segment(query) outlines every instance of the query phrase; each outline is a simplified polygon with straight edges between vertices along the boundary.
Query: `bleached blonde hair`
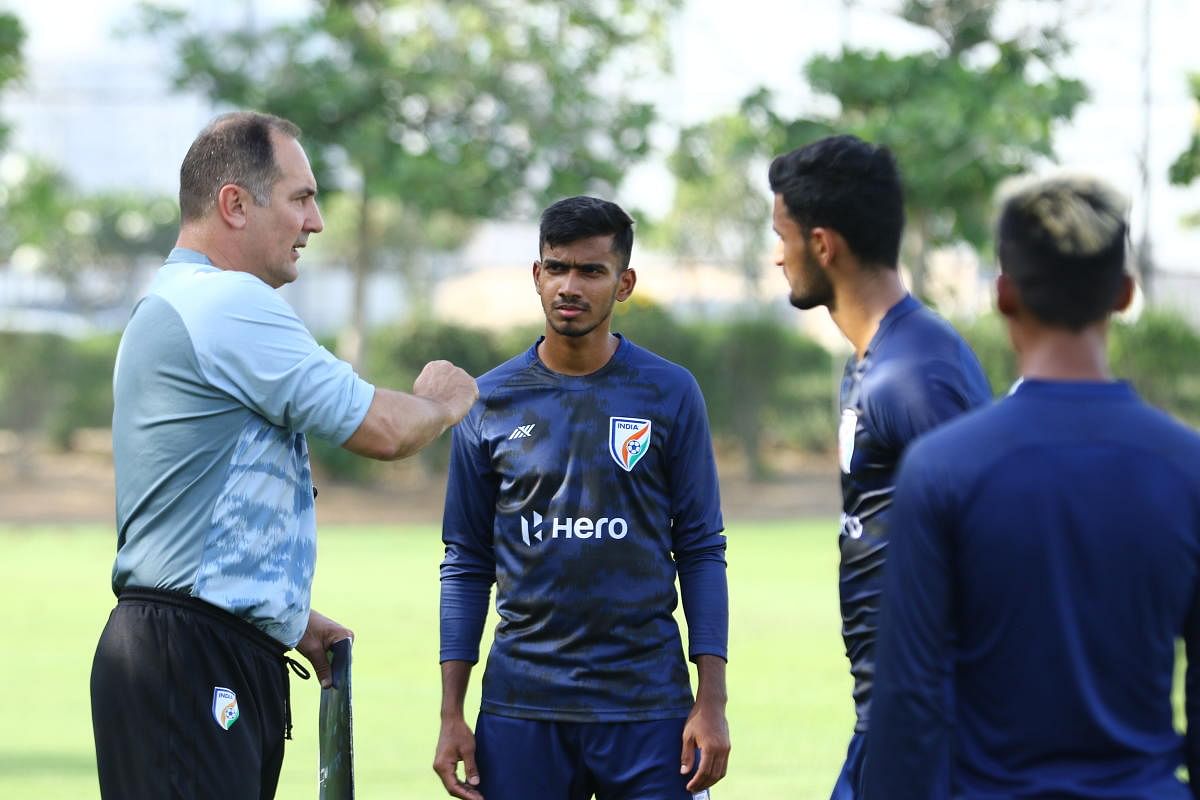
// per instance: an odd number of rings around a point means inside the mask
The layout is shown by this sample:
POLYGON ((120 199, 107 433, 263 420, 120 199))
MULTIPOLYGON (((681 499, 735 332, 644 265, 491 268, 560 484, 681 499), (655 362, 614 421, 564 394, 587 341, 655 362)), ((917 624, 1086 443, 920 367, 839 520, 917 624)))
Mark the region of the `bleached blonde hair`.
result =
POLYGON ((1002 271, 1014 281, 1026 306, 1043 322, 1077 331, 1108 316, 1114 307, 1125 281, 1129 203, 1123 195, 1105 182, 1091 176, 1065 173, 1044 177, 1023 177, 1004 183, 999 193, 999 215, 996 228, 996 249, 1002 271))
POLYGON ((1001 210, 1012 209, 1041 227, 1041 239, 1063 256, 1074 257, 1094 256, 1112 247, 1114 241, 1125 236, 1129 206, 1127 198, 1110 185, 1090 175, 1073 173, 1063 173, 1046 177, 1034 176, 1019 176, 1004 182, 997 193, 1001 210))

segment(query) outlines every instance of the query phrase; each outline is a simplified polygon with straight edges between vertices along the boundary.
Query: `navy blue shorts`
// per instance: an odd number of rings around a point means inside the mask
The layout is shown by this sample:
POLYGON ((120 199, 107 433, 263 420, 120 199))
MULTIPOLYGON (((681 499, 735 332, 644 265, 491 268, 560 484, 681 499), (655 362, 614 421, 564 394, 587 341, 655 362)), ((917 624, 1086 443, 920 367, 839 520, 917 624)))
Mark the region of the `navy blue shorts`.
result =
POLYGON ((862 797, 861 786, 866 754, 866 733, 855 732, 852 737, 848 746, 847 757, 832 793, 831 800, 855 800, 862 797))
POLYGON ((687 776, 680 774, 680 757, 684 719, 636 722, 576 723, 511 718, 480 712, 476 727, 476 758, 481 780, 480 791, 487 800, 587 800, 594 795, 599 800, 692 800, 692 794, 686 790, 687 776))

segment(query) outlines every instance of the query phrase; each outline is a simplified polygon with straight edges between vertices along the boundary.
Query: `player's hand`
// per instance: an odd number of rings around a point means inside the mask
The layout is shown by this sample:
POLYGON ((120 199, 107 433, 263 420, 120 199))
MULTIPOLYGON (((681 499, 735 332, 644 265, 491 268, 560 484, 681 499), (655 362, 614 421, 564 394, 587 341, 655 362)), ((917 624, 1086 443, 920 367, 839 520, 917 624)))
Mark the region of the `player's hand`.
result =
POLYGON ((351 630, 311 609, 306 630, 295 648, 312 664, 317 678, 322 688, 328 688, 332 686, 331 668, 328 660, 327 651, 335 642, 348 638, 353 639, 354 635, 351 630))
POLYGON ((427 363, 414 383, 413 394, 441 404, 445 408, 448 422, 447 427, 453 426, 466 415, 478 397, 478 388, 474 379, 466 372, 448 361, 438 360, 427 363))
POLYGON ((696 748, 700 749, 700 764, 686 788, 691 792, 698 792, 712 786, 725 776, 731 747, 729 731, 723 706, 717 703, 697 702, 690 713, 683 732, 683 745, 681 755, 681 774, 686 775, 693 769, 696 748))
POLYGON ((470 728, 463 719, 460 717, 443 719, 433 765, 433 769, 441 779, 446 790, 450 796, 467 800, 483 800, 483 795, 477 790, 480 780, 475 760, 475 738, 470 728), (460 761, 464 764, 465 780, 458 778, 458 765, 460 761))

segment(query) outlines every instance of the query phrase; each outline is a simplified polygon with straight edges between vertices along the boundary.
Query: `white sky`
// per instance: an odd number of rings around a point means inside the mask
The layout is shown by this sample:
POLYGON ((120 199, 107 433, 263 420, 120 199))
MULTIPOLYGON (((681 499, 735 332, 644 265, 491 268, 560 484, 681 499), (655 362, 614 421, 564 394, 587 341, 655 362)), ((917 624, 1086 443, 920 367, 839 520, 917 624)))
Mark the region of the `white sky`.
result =
MULTIPOLYGON (((168 95, 162 84, 171 56, 150 42, 118 38, 112 33, 135 7, 133 0, 0 0, 0 7, 15 11, 27 28, 28 89, 5 100, 4 115, 17 123, 17 147, 56 160, 86 186, 128 186, 174 192, 178 164, 192 137, 211 114, 204 102, 168 95)), ((676 75, 655 88, 660 113, 670 124, 690 124, 732 108, 747 91, 759 84, 771 85, 793 110, 811 109, 813 101, 799 70, 817 52, 835 52, 848 36, 853 45, 899 52, 925 46, 929 41, 887 12, 900 0, 687 0, 686 12, 671 33, 676 75)), ((1076 49, 1062 71, 1087 83, 1093 96, 1056 140, 1063 166, 1094 172, 1114 182, 1134 198, 1135 238, 1140 236, 1142 213, 1138 159, 1142 137, 1142 15, 1146 0, 1074 0, 1068 35, 1076 49)), ((1187 94, 1185 74, 1200 71, 1200 51, 1194 44, 1200 21, 1199 0, 1151 0, 1153 16, 1150 225, 1158 267, 1169 270, 1200 270, 1200 231, 1181 228, 1180 216, 1200 209, 1200 183, 1184 188, 1170 186, 1165 178, 1168 165, 1184 147, 1200 112, 1187 94)), ((650 164, 631 174, 621 194, 624 204, 660 214, 670 203, 670 183, 661 164, 650 164)), ((199 11, 216 20, 245 20, 247 1, 213 0, 199 11)), ((297 5, 285 0, 258 0, 252 11, 261 19, 272 19, 297 5)), ((1005 25, 1023 24, 1032 7, 1020 1, 1006 5, 1005 25)), ((664 150, 671 138, 659 137, 664 150)))

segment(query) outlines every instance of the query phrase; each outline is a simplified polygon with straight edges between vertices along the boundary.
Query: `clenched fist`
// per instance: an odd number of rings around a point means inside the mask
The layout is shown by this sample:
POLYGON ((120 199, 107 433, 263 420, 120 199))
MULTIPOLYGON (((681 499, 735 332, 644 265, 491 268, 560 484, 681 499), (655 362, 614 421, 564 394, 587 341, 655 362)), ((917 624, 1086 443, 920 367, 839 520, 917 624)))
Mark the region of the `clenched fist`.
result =
POLYGON ((467 372, 445 360, 437 360, 427 363, 413 384, 413 394, 441 404, 446 410, 448 418, 448 426, 453 426, 465 416, 478 397, 478 388, 475 381, 467 372))

